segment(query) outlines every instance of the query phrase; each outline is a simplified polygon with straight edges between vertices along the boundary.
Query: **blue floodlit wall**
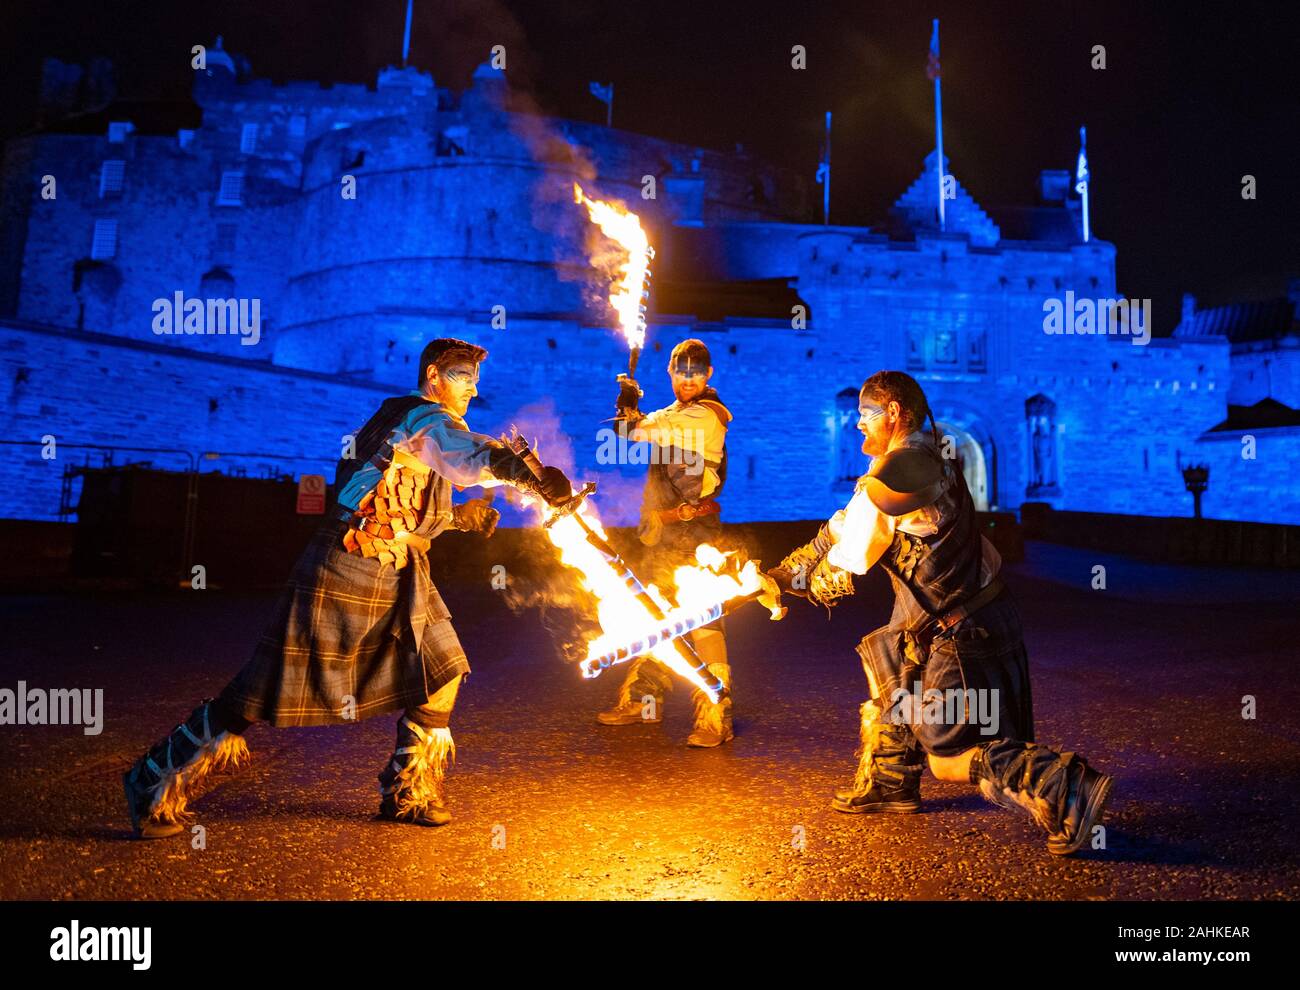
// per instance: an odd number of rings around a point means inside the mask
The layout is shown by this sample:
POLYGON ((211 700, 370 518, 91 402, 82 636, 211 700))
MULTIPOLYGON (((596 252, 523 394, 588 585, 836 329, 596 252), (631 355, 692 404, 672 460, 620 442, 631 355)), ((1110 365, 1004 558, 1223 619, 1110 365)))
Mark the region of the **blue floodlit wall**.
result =
POLYGON ((644 467, 595 463, 626 351, 598 301, 605 282, 593 278, 591 226, 570 195, 574 177, 641 212, 659 251, 655 272, 678 283, 780 282, 809 314, 806 327, 785 314, 653 317, 641 374, 648 409, 671 400, 664 368, 670 347, 685 336, 702 336, 713 352, 717 387, 734 413, 725 516, 731 521, 825 518, 844 502, 865 462, 855 452, 851 395, 872 370, 902 367, 922 381, 943 430, 954 437, 981 505, 1012 510, 1031 500, 1069 509, 1162 516, 1191 514, 1179 467, 1197 461, 1211 466, 1207 517, 1300 522, 1300 427, 1286 424, 1216 432, 1234 401, 1300 404, 1300 351, 1287 341, 1241 350, 1224 335, 1188 334, 1135 347, 1130 337, 1044 334, 1043 301, 1065 295, 1116 298, 1114 246, 1077 237, 1077 207, 1065 197, 1009 220, 983 210, 959 183, 944 234, 929 224, 925 197, 935 180, 933 155, 895 206, 889 230, 804 224, 805 189, 796 178, 758 162, 586 124, 524 117, 500 111, 501 80, 483 69, 465 94, 450 94, 413 70, 386 70, 377 88, 241 80, 221 66, 195 80, 204 123, 191 136, 34 133, 6 146, 0 221, 0 385, 7 389, 3 438, 35 441, 52 434, 63 447, 52 461, 35 448, 5 448, 0 470, 9 516, 55 519, 64 465, 85 458, 77 443, 119 448, 118 458, 181 467, 182 459, 132 453, 127 447, 178 447, 201 457, 202 470, 331 474, 342 437, 357 428, 383 396, 410 388, 420 347, 433 336, 463 336, 491 350, 470 425, 493 434, 514 424, 541 441, 544 457, 602 482, 607 519, 631 521, 644 467), (257 299, 261 321, 256 345, 235 336, 158 335, 153 302, 176 294, 257 299), (117 221, 111 255, 91 258, 97 221, 117 221), (237 196, 220 196, 224 173, 240 173, 237 196), (103 177, 107 161, 122 163, 120 188, 103 177), (46 174, 59 183, 55 199, 39 195, 46 174), (657 184, 654 200, 641 198, 647 175, 657 184))

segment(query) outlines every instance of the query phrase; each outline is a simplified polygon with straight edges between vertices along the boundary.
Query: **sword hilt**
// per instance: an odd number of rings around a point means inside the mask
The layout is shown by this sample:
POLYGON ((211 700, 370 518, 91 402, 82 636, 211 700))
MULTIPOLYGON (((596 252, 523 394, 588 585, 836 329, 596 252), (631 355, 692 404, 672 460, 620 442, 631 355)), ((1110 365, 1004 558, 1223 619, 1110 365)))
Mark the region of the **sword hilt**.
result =
POLYGON ((573 514, 576 512, 588 495, 593 494, 597 488, 596 482, 590 481, 584 484, 582 488, 558 506, 554 507, 550 516, 543 524, 543 528, 548 529, 558 520, 573 514))

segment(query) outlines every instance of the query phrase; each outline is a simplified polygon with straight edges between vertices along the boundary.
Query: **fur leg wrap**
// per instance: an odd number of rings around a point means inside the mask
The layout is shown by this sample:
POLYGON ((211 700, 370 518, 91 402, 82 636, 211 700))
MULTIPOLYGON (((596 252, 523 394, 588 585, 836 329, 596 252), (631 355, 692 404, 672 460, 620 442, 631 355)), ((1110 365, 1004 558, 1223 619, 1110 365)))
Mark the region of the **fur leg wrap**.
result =
POLYGON ((854 790, 865 795, 876 782, 886 789, 907 788, 918 789, 924 754, 907 724, 896 724, 883 717, 884 713, 875 700, 869 700, 861 705, 859 762, 854 781, 854 790))
MULTIPOLYGON (((694 709, 694 729, 710 732, 725 737, 731 718, 732 702, 729 695, 719 703, 713 703, 705 693, 697 688, 693 693, 694 709)), ((708 670, 723 683, 729 691, 731 687, 731 669, 728 663, 708 663, 708 670)))
POLYGON ((1083 763, 1072 753, 1060 753, 1045 746, 1012 740, 999 740, 979 747, 971 762, 970 779, 979 786, 981 794, 993 804, 1011 809, 1025 810, 1049 834, 1059 833, 1063 826, 1072 775, 1083 772, 1083 763))
POLYGON ((247 744, 241 735, 226 731, 213 732, 214 724, 210 711, 211 702, 205 701, 182 723, 137 762, 133 772, 148 793, 148 805, 144 817, 151 822, 187 824, 194 818, 187 805, 199 794, 203 780, 211 773, 239 766, 249 758, 247 744))
POLYGON ((455 745, 449 727, 425 729, 404 716, 399 723, 397 747, 389 764, 379 775, 380 795, 393 797, 398 817, 414 814, 431 805, 440 806, 444 804, 444 780, 447 767, 455 759, 455 745))
POLYGON ((624 707, 634 702, 639 705, 646 694, 654 697, 661 709, 665 695, 673 688, 670 676, 664 672, 662 666, 653 657, 643 656, 634 660, 620 688, 616 707, 624 707))

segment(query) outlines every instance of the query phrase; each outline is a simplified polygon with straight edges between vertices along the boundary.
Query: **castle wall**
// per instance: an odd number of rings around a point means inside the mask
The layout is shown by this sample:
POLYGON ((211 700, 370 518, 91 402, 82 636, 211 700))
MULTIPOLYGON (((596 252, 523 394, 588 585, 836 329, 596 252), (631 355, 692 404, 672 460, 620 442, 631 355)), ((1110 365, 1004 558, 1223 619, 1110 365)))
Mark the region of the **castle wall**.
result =
MULTIPOLYGON (((627 346, 603 321, 605 285, 587 259, 592 229, 568 188, 591 162, 597 195, 622 197, 641 215, 660 251, 655 273, 682 282, 788 278, 810 311, 799 329, 785 313, 706 324, 686 316, 653 319, 641 373, 647 410, 671 401, 664 367, 670 347, 685 336, 702 336, 714 355, 716 386, 734 413, 725 512, 732 521, 825 518, 846 501, 857 465, 854 396, 864 377, 881 368, 904 368, 923 384, 939 422, 979 445, 992 507, 1009 510, 1033 500, 1072 510, 1167 515, 1189 502, 1178 468, 1194 459, 1213 464, 1207 515, 1300 522, 1300 510, 1276 494, 1295 431, 1260 431, 1258 459, 1233 461, 1230 438, 1201 435, 1226 417, 1229 393, 1300 403, 1300 369, 1283 348, 1231 355, 1226 340, 1154 340, 1045 333, 1044 303, 1065 297, 1118 298, 1113 245, 1015 241, 921 232, 910 242, 867 230, 800 224, 806 189, 798 178, 750 160, 582 123, 504 114, 495 108, 491 79, 457 99, 417 73, 388 76, 388 87, 241 84, 222 71, 195 79, 204 123, 184 148, 176 136, 108 137, 49 133, 17 139, 6 148, 0 209, 0 312, 27 322, 0 322, 1 387, 8 387, 5 438, 227 452, 203 469, 332 471, 341 436, 361 423, 381 397, 412 388, 422 345, 437 336, 467 337, 492 351, 470 423, 485 432, 531 426, 579 476, 601 477, 605 501, 619 522, 630 522, 645 466, 595 462, 627 346), (155 300, 199 296, 204 272, 227 271, 236 297, 259 302, 260 340, 249 346, 237 335, 157 336, 152 330, 155 300), (117 256, 87 268, 95 220, 118 220, 117 256), (217 202, 222 171, 245 172, 241 205, 217 202), (100 196, 100 165, 125 161, 123 191, 100 196), (42 201, 37 185, 45 172, 58 179, 58 198, 42 201), (640 199, 644 175, 658 176, 656 199, 640 199), (239 146, 248 123, 259 127, 254 149, 239 146), (356 177, 356 199, 340 195, 343 175, 356 177), (240 450, 297 458, 239 458, 240 450)), ((62 472, 25 449, 6 458, 0 476, 33 498, 9 510, 52 518, 62 472)), ((962 216, 992 237, 992 221, 963 190, 962 216)))

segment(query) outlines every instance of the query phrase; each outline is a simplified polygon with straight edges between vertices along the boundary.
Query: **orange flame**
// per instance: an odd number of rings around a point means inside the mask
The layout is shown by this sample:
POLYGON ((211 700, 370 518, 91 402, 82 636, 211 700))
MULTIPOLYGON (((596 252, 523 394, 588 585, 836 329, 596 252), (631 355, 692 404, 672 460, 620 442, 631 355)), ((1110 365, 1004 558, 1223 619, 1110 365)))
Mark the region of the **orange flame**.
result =
POLYGON ((579 184, 574 182, 574 203, 585 204, 591 221, 598 225, 603 234, 618 244, 623 250, 623 256, 616 267, 617 280, 611 289, 609 301, 616 313, 623 333, 630 347, 641 348, 644 344, 646 329, 642 303, 648 277, 649 263, 653 256, 653 251, 638 216, 613 203, 592 199, 585 194, 579 184))
MULTIPOLYGON (((602 553, 588 541, 580 523, 571 515, 557 520, 544 530, 560 553, 561 561, 581 574, 583 586, 598 599, 597 617, 603 633, 588 643, 588 659, 598 657, 612 649, 662 625, 664 620, 656 620, 602 553)), ((719 572, 730 564, 730 554, 724 554, 708 544, 701 544, 697 549, 698 565, 684 565, 675 571, 678 605, 676 610, 654 584, 646 586, 648 592, 670 620, 758 590, 761 586, 756 561, 748 561, 742 568, 719 572)), ((703 680, 687 663, 670 643, 663 643, 650 654, 689 682, 712 695, 703 680)), ((589 498, 578 510, 587 524, 602 538, 607 538, 589 498)))
MULTIPOLYGON (((608 626, 601 620, 602 634, 588 644, 588 662, 687 617, 694 616, 712 607, 761 590, 758 566, 752 559, 738 569, 730 567, 732 554, 725 554, 705 542, 696 548, 696 565, 681 565, 674 572, 677 604, 676 608, 665 605, 657 588, 651 592, 666 613, 664 619, 655 619, 642 609, 640 615, 623 616, 615 627, 608 626)), ((662 654, 669 654, 681 665, 680 657, 671 645, 663 645, 651 654, 657 659, 663 659, 662 654)))

